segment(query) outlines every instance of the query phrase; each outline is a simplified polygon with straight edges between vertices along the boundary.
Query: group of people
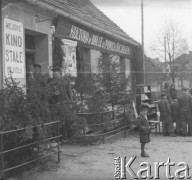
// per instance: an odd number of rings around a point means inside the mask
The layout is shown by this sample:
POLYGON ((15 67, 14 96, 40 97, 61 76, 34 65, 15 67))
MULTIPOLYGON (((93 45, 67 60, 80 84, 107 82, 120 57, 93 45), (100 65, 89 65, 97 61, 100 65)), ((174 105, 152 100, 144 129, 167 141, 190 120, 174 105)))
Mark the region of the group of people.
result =
POLYGON ((159 103, 158 102, 158 107, 160 114, 160 121, 162 122, 163 134, 165 136, 192 136, 192 97, 188 89, 184 88, 183 88, 181 93, 177 96, 177 93, 175 89, 173 94, 171 90, 173 84, 170 89, 169 87, 166 83, 164 89, 161 94, 161 99, 159 103), (175 123, 176 127, 174 129, 173 123, 175 123))
MULTIPOLYGON (((160 120, 162 123, 163 135, 166 136, 192 136, 192 94, 192 90, 188 91, 190 90, 183 88, 181 93, 177 97, 177 93, 176 90, 172 84, 169 88, 168 83, 166 83, 161 93, 161 99, 158 103, 158 109, 160 113, 160 120), (176 127, 173 126, 174 122, 176 125, 176 127)), ((150 157, 148 156, 150 155, 145 152, 145 144, 149 142, 150 142, 150 133, 151 133, 149 124, 147 118, 149 107, 147 104, 141 104, 140 109, 140 113, 138 117, 137 116, 136 124, 139 130, 140 139, 141 147, 141 156, 144 157, 150 157)))
POLYGON ((31 89, 32 84, 39 84, 40 87, 45 87, 47 83, 48 84, 53 88, 52 95, 52 96, 49 101, 50 106, 51 105, 54 105, 58 103, 58 102, 62 100, 65 101, 72 101, 72 95, 71 84, 70 79, 68 75, 63 75, 63 72, 61 68, 59 67, 54 67, 51 69, 52 73, 52 77, 46 76, 44 76, 41 72, 41 65, 37 64, 31 64, 30 66, 29 64, 27 71, 27 90, 28 92, 32 90, 31 89))

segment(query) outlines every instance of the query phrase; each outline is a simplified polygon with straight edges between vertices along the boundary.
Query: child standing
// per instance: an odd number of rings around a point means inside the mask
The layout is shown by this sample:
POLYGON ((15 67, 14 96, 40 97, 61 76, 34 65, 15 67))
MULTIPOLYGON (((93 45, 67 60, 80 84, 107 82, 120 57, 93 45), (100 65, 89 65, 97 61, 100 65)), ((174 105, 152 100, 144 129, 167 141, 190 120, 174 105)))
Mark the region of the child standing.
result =
POLYGON ((138 117, 137 118, 136 123, 139 130, 140 139, 141 147, 141 157, 149 157, 149 156, 145 151, 145 144, 149 142, 150 142, 150 127, 147 119, 147 115, 149 108, 150 107, 146 104, 141 104, 140 111, 140 113, 138 117))

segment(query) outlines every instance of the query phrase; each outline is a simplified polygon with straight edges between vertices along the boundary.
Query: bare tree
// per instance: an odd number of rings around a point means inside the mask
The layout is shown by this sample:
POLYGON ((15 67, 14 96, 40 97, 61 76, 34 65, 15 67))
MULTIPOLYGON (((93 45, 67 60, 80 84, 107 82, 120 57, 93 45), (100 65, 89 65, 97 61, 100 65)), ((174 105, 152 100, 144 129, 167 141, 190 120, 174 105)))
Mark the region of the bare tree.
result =
POLYGON ((176 58, 188 50, 188 45, 185 38, 182 35, 182 28, 177 24, 173 21, 169 21, 169 22, 164 24, 162 27, 160 35, 157 37, 157 41, 152 45, 152 49, 154 52, 155 50, 158 55, 160 59, 164 59, 165 61, 165 67, 169 67, 170 71, 170 77, 173 83, 175 82, 175 76, 174 59, 176 58))

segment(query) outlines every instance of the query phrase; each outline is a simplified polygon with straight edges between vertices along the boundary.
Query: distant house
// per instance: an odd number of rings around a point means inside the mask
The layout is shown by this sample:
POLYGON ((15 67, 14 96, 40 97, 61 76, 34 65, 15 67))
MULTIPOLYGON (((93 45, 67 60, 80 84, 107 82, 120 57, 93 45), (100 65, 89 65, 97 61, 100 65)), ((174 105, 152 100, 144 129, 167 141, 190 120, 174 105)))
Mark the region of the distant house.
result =
MULTIPOLYGON (((153 59, 148 57, 145 57, 146 61, 146 83, 150 85, 151 85, 152 91, 161 91, 166 81, 167 82, 170 84, 171 84, 170 74, 170 70, 169 65, 165 66, 165 62, 161 62, 157 59, 153 59)), ((178 57, 174 60, 175 84, 176 89, 187 88, 191 88, 192 86, 192 51, 188 51, 190 52, 188 54, 184 53, 178 57)))
POLYGON ((152 59, 148 57, 146 57, 146 80, 147 84, 151 85, 152 91, 159 91, 161 90, 164 83, 165 82, 167 81, 168 77, 168 75, 167 74, 163 72, 163 63, 161 62, 157 59, 152 59))
POLYGON ((187 54, 185 53, 175 59, 175 82, 176 88, 181 89, 182 87, 187 88, 188 88, 192 87, 192 51, 189 51, 189 54, 187 54))

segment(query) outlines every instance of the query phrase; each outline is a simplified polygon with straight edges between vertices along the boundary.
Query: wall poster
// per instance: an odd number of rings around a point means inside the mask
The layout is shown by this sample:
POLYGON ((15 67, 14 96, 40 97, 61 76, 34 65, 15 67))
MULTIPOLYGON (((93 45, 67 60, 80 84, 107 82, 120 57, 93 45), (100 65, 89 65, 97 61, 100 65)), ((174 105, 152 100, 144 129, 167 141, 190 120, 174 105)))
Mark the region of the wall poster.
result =
POLYGON ((4 63, 4 75, 5 77, 9 77, 11 76, 14 78, 25 78, 25 70, 24 51, 24 36, 23 25, 22 23, 11 19, 5 18, 4 21, 3 37, 4 43, 4 49, 3 53, 4 63))
POLYGON ((76 54, 76 49, 77 43, 76 41, 72 41, 67 39, 62 39, 62 41, 64 45, 62 47, 64 53, 63 62, 62 64, 63 68, 64 74, 68 74, 73 77, 77 77, 77 71, 76 54))

